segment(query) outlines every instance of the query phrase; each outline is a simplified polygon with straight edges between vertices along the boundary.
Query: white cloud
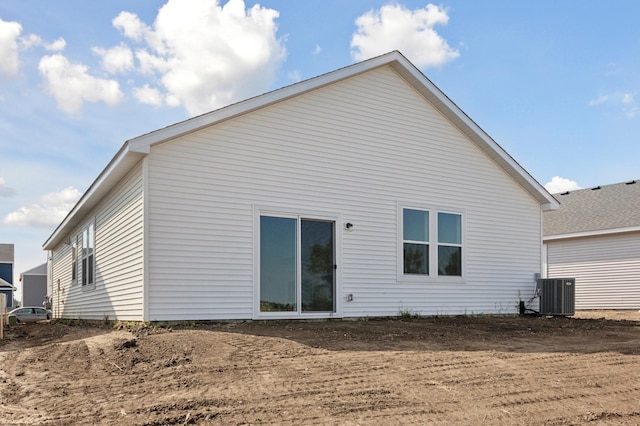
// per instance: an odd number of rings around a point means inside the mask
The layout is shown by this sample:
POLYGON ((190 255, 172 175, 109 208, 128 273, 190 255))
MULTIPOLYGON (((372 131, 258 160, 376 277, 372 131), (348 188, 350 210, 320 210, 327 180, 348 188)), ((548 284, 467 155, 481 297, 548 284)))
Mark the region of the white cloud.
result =
POLYGON ((314 56, 315 55, 317 55, 321 53, 322 49, 317 43, 313 51, 314 56))
POLYGON ((299 70, 292 70, 287 73, 288 78, 295 83, 296 83, 302 80, 302 78, 299 70))
POLYGON ((19 67, 18 44, 18 38, 22 31, 22 26, 17 22, 7 22, 0 19, 0 74, 3 74, 8 77, 14 76, 18 73, 19 67))
POLYGON ((23 49, 28 49, 34 46, 39 46, 43 44, 43 42, 40 36, 33 34, 29 34, 29 35, 22 37, 19 38, 20 48, 23 49))
POLYGON ((143 34, 149 31, 149 28, 143 23, 140 20, 135 14, 129 12, 123 11, 117 17, 112 20, 112 24, 115 28, 120 30, 126 37, 136 41, 142 40, 143 34))
POLYGON ((625 114, 628 118, 635 118, 640 112, 640 108, 636 106, 634 106, 630 108, 627 108, 624 110, 625 114))
POLYGON ((616 108, 620 108, 623 114, 629 118, 636 118, 640 113, 640 107, 637 106, 635 100, 635 95, 632 93, 623 93, 619 91, 607 95, 603 95, 588 102, 588 106, 593 107, 600 106, 605 104, 610 107, 616 108))
POLYGON ((139 102, 145 104, 156 106, 162 105, 163 101, 162 95, 158 89, 150 87, 147 83, 143 87, 139 88, 134 88, 134 95, 139 102))
POLYGON ((55 98, 59 107, 67 113, 75 114, 81 111, 84 101, 93 102, 104 102, 110 106, 114 106, 119 103, 123 96, 117 81, 93 77, 88 74, 88 68, 81 64, 72 64, 64 55, 56 54, 42 57, 38 68, 45 80, 47 92, 55 98))
POLYGON ((246 10, 244 0, 229 0, 223 7, 218 0, 170 0, 160 9, 152 28, 147 26, 134 14, 122 11, 113 21, 113 25, 132 41, 145 44, 136 51, 141 73, 154 73, 159 75, 162 88, 166 91, 165 100, 169 106, 184 105, 190 114, 196 115, 260 93, 268 89, 286 55, 282 40, 276 38, 278 12, 258 5, 246 10))
POLYGON ((22 226, 54 226, 61 222, 72 208, 80 197, 81 193, 73 187, 69 187, 57 192, 46 194, 40 198, 40 203, 20 208, 6 216, 3 221, 4 224, 22 226))
POLYGON ((66 41, 62 38, 61 37, 59 38, 53 42, 48 44, 45 44, 45 49, 49 51, 61 51, 65 49, 66 45, 66 41))
POLYGON ((30 34, 19 38, 20 49, 24 50, 29 49, 35 46, 43 46, 46 50, 51 51, 61 51, 65 49, 66 45, 66 41, 61 37, 50 43, 45 43, 40 36, 34 34, 30 34))
POLYGON ((356 19, 357 32, 352 35, 351 45, 353 57, 357 60, 364 60, 394 50, 399 50, 418 67, 438 66, 448 62, 458 57, 460 52, 451 48, 447 43, 433 28, 437 24, 447 25, 449 18, 445 10, 432 4, 428 4, 424 9, 410 10, 399 4, 390 4, 382 7, 378 10, 369 11, 356 19))
POLYGON ((588 104, 590 106, 595 106, 600 105, 608 101, 609 100, 609 96, 607 95, 603 95, 595 99, 589 101, 588 104))
POLYGON ((545 184, 544 187, 552 194, 581 189, 581 188, 575 181, 558 176, 554 176, 551 181, 545 184))
POLYGON ((10 187, 6 186, 6 182, 4 178, 0 176, 0 198, 7 198, 12 196, 15 195, 16 191, 15 189, 10 187))
POLYGON ((91 50, 102 57, 102 67, 110 73, 114 74, 120 72, 125 72, 134 69, 134 60, 132 51, 128 47, 122 44, 109 49, 95 47, 91 50))

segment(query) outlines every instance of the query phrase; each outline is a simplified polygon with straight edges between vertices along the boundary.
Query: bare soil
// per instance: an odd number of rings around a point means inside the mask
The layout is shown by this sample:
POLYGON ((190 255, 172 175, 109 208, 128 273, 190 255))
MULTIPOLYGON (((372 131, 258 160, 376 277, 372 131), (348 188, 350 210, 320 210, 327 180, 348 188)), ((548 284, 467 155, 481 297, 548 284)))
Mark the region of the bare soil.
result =
POLYGON ((0 424, 58 425, 77 424, 131 425, 236 424, 387 424, 640 425, 640 315, 639 311, 611 312, 581 312, 572 318, 556 317, 481 316, 378 319, 351 321, 188 323, 173 326, 125 325, 120 326, 58 321, 11 326, 0 343, 0 424))

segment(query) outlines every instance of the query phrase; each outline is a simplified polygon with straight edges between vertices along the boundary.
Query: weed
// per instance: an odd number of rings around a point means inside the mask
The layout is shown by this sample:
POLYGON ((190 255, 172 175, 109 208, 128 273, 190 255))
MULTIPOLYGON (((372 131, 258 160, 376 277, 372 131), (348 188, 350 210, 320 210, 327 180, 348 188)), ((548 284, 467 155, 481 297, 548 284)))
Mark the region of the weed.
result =
POLYGON ((399 317, 405 319, 417 318, 421 318, 422 316, 419 311, 416 311, 410 308, 401 308, 399 311, 399 317))

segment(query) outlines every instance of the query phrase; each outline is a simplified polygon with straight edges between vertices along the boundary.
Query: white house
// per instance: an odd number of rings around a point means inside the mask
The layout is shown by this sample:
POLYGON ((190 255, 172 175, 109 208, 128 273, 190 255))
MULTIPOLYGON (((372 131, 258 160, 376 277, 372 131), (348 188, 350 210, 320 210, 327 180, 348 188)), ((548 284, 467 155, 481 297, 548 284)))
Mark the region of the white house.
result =
POLYGON ((576 309, 640 309, 640 182, 633 181, 562 193, 555 196, 561 203, 560 209, 544 213, 544 251, 546 258, 545 273, 549 278, 572 277, 576 278, 575 293, 576 309))
POLYGON ((535 291, 535 275, 541 273, 542 211, 557 208, 557 201, 512 158, 400 53, 393 52, 175 124, 127 141, 43 246, 49 252, 52 302, 55 316, 153 321, 178 320, 359 317, 366 316, 394 316, 406 312, 424 314, 517 313, 519 300, 531 298, 535 291))

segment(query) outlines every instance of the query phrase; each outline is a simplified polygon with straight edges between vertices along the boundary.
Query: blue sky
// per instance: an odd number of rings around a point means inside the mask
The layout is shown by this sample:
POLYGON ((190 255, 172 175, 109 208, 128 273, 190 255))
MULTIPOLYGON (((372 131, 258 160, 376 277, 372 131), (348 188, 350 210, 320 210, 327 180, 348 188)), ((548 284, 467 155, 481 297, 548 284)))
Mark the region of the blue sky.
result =
POLYGON ((15 243, 17 275, 47 260, 40 246, 125 141, 131 138, 239 100, 315 76, 397 48, 542 184, 553 192, 638 179, 640 151, 640 1, 630 0, 605 3, 593 1, 445 1, 433 4, 423 1, 310 0, 306 1, 278 1, 153 0, 89 2, 85 0, 0 0, 0 243, 15 243))

